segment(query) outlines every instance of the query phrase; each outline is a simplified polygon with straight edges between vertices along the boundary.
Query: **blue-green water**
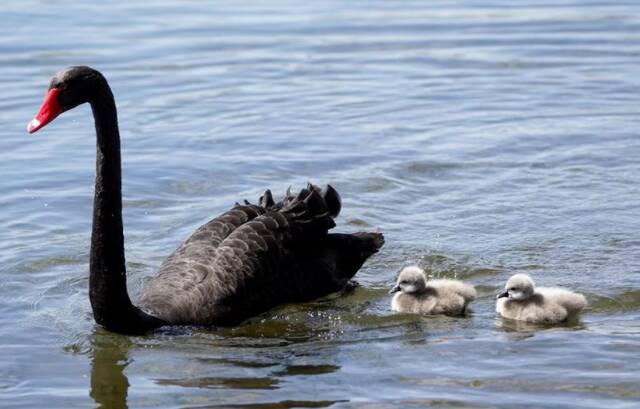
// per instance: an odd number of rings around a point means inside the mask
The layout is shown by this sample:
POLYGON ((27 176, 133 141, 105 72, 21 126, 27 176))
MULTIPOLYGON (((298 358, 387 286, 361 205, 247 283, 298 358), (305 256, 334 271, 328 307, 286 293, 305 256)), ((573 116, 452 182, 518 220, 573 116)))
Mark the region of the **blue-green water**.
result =
POLYGON ((636 408, 640 405, 640 5, 635 1, 440 1, 258 2, 105 2, 4 0, 0 10, 0 404, 1 408, 134 407, 222 407, 287 408, 291 407, 636 408), (93 124, 87 105, 67 113, 35 135, 26 135, 25 126, 39 108, 51 74, 68 65, 90 64, 107 75, 118 102, 123 147, 125 228, 130 291, 135 295, 165 257, 198 226, 243 198, 255 199, 266 187, 282 193, 290 184, 333 183, 344 199, 338 230, 383 230, 388 244, 359 273, 357 291, 307 304, 284 306, 236 329, 168 329, 143 337, 116 336, 94 326, 88 299, 88 253, 95 147, 93 124), (579 323, 552 328, 525 327, 495 319, 494 294, 513 272, 529 272, 539 284, 571 287, 586 294, 590 304, 579 323), (412 262, 423 266, 434 276, 463 278, 477 285, 480 295, 469 318, 421 317, 391 313, 386 292, 399 268, 412 262))

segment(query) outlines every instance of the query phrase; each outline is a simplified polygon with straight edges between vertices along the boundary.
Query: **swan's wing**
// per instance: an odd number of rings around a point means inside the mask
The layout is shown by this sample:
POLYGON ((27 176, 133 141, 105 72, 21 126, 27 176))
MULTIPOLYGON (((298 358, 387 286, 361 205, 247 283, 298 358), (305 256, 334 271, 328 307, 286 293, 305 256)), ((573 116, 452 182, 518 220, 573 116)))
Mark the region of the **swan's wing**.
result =
POLYGON ((201 252, 213 252, 220 244, 224 240, 236 229, 247 222, 265 213, 266 209, 260 206, 248 204, 249 205, 238 205, 226 212, 198 228, 187 240, 166 259, 160 269, 162 271, 165 265, 173 264, 177 259, 194 258, 201 252))
POLYGON ((287 190, 282 200, 278 202, 274 201, 271 191, 267 190, 259 199, 259 204, 263 207, 269 210, 278 211, 290 205, 301 197, 303 197, 314 191, 320 195, 324 202, 324 205, 330 217, 333 218, 337 217, 341 210, 341 198, 337 191, 330 185, 326 185, 324 189, 309 183, 305 189, 301 190, 297 196, 292 194, 290 186, 287 190))
POLYGON ((427 286, 437 288, 440 293, 447 294, 455 294, 463 298, 465 304, 473 301, 477 297, 477 293, 474 286, 462 281, 450 279, 434 279, 427 282, 427 286))
POLYGON ((143 308, 171 323, 212 324, 234 324, 281 303, 313 298, 337 290, 337 283, 344 283, 353 275, 366 259, 382 245, 383 241, 381 234, 341 235, 327 235, 327 231, 335 225, 331 216, 336 212, 335 202, 329 207, 319 188, 304 189, 295 197, 289 196, 279 203, 277 210, 268 210, 260 206, 236 208, 226 214, 239 211, 226 218, 231 220, 221 224, 211 221, 206 229, 201 228, 166 261, 158 275, 149 282, 142 295, 140 304, 143 308))
POLYGON ((316 254, 327 236, 327 231, 335 225, 327 210, 322 196, 315 190, 302 190, 298 196, 290 200, 286 200, 278 211, 269 211, 241 225, 220 243, 211 273, 198 287, 197 291, 200 302, 204 307, 200 311, 197 320, 201 322, 221 324, 234 324, 284 302, 294 301, 295 295, 304 291, 307 276, 309 272, 302 269, 301 261, 316 254))
POLYGON ((267 310, 281 303, 310 301, 343 289, 368 258, 379 250, 385 242, 382 233, 370 233, 360 232, 352 234, 328 234, 305 244, 304 240, 297 241, 294 236, 294 244, 286 249, 276 271, 262 270, 262 280, 251 280, 246 283, 252 288, 233 300, 233 310, 246 310, 248 317, 267 310))
POLYGON ((172 315, 168 312, 177 310, 176 304, 182 305, 186 303, 177 303, 171 294, 185 294, 196 285, 204 280, 210 273, 211 268, 218 254, 217 250, 220 244, 234 231, 242 225, 266 212, 263 207, 252 205, 237 206, 201 226, 164 261, 155 277, 150 280, 142 291, 139 302, 141 308, 159 317, 172 315))

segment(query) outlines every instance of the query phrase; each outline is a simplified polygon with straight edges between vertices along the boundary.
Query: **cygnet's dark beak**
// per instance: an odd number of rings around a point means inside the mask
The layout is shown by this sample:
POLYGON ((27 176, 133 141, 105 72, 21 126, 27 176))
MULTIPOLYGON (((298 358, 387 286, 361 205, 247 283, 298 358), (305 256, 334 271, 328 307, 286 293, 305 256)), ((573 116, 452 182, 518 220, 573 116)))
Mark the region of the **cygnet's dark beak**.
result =
POLYGON ((401 291, 401 289, 399 285, 395 285, 389 292, 389 294, 393 294, 397 292, 401 291))
POLYGON ((500 292, 496 297, 496 299, 504 298, 509 296, 509 294, 507 290, 500 292))

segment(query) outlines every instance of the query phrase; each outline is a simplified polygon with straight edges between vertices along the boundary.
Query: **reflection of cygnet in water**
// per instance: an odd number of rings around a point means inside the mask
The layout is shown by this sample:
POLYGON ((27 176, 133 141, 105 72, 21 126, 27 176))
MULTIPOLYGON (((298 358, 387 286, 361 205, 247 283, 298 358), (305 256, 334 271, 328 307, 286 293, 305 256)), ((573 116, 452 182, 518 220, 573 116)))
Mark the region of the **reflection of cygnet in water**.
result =
POLYGON ((577 315, 588 303, 583 295, 559 288, 535 288, 533 280, 526 274, 515 274, 507 282, 504 291, 497 295, 496 311, 502 316, 506 318, 534 323, 559 323, 577 315))
POLYGON ((418 267, 412 266, 403 269, 398 276, 396 284, 389 293, 395 293, 391 303, 392 311, 421 314, 435 314, 460 315, 464 313, 468 304, 476 298, 476 291, 473 286, 456 280, 440 279, 427 281, 424 271, 418 267))

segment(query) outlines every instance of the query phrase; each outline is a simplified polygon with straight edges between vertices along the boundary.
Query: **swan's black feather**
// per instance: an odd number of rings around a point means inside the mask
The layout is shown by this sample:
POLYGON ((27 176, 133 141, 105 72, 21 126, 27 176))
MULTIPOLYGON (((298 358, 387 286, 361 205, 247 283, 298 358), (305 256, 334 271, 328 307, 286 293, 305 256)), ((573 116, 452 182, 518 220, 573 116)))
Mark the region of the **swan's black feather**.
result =
POLYGON ((268 208, 272 207, 275 203, 272 194, 270 190, 266 190, 263 195, 259 198, 259 204, 261 207, 268 208))
POLYGON ((323 198, 327 206, 330 216, 335 218, 340 213, 341 209, 341 198, 337 191, 330 185, 327 185, 325 189, 322 193, 323 198))
MULTIPOLYGON (((311 300, 342 289, 369 256, 377 252, 384 242, 380 233, 327 234, 335 225, 332 214, 336 210, 335 199, 328 205, 319 188, 310 185, 294 196, 289 191, 281 202, 275 203, 268 190, 260 199, 260 205, 240 205, 202 226, 165 261, 156 277, 151 279, 141 296, 140 305, 145 311, 172 324, 233 325, 282 303, 311 300)), ((339 198, 336 193, 329 196, 339 198)))

